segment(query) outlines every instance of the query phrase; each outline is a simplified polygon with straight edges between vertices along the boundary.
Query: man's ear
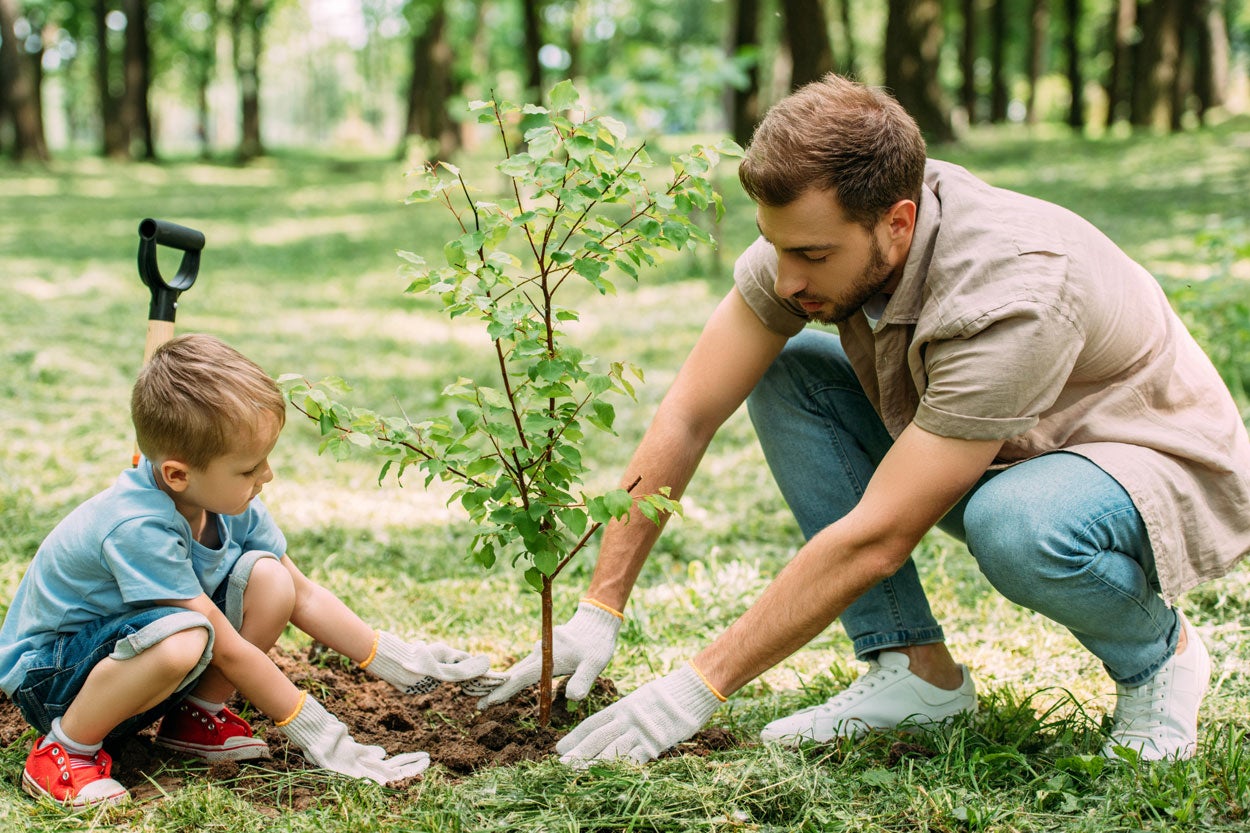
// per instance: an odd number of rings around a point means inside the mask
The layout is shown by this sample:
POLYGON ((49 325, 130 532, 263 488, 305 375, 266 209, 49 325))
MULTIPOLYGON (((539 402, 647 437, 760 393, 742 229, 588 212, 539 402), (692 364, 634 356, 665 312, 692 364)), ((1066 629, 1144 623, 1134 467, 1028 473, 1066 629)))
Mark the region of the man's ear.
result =
POLYGON ((909 199, 901 199, 886 210, 881 223, 885 228, 888 240, 889 260, 894 266, 904 261, 909 251, 914 233, 917 213, 917 204, 909 199))
POLYGON ((184 462, 174 459, 168 459, 159 464, 158 471, 163 481, 173 492, 182 492, 188 487, 191 467, 184 462))

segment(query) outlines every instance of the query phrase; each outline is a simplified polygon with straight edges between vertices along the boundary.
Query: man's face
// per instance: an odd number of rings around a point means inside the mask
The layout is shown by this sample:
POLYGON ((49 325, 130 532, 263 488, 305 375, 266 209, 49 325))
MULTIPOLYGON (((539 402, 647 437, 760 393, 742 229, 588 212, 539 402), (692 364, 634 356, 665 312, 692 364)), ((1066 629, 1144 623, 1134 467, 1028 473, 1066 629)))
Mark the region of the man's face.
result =
POLYGON ((778 269, 775 289, 780 296, 794 300, 815 320, 824 323, 841 321, 858 311, 874 295, 893 288, 910 243, 910 232, 902 246, 891 234, 889 214, 871 231, 846 219, 834 195, 829 191, 812 189, 791 203, 781 207, 762 205, 757 206, 757 223, 764 238, 774 246, 778 257, 778 269))

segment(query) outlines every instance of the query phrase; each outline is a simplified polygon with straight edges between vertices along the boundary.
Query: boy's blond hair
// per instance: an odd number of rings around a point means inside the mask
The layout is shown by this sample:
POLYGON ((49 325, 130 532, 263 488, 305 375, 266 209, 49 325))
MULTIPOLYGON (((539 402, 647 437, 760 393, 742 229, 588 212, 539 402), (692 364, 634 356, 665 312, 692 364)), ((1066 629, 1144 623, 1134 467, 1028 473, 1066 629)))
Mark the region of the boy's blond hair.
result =
POLYGON ((230 452, 240 439, 250 439, 262 410, 274 414, 280 427, 285 421, 285 402, 275 382, 259 366, 214 336, 196 334, 177 337, 160 346, 140 373, 132 392, 131 412, 140 451, 155 464, 173 458, 200 470, 206 468, 211 461, 230 452))

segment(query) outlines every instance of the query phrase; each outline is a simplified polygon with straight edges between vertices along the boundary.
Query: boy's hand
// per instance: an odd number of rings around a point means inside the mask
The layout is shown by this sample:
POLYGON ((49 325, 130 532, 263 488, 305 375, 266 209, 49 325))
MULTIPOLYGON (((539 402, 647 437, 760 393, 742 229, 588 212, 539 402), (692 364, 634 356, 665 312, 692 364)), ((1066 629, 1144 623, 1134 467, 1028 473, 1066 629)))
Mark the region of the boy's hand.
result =
POLYGON ((352 739, 345 725, 326 710, 311 696, 305 695, 300 708, 295 717, 279 728, 304 754, 310 761, 318 766, 355 778, 367 778, 383 784, 411 777, 423 772, 430 764, 429 755, 424 752, 401 753, 388 758, 381 747, 361 744, 352 739))
POLYGON ((405 693, 418 694, 429 692, 445 681, 459 682, 470 696, 477 696, 476 691, 488 692, 504 681, 500 676, 498 682, 493 682, 494 675, 489 674, 489 658, 479 655, 472 655, 440 643, 423 643, 417 640, 405 642, 391 633, 379 632, 376 655, 366 666, 367 670, 405 693))

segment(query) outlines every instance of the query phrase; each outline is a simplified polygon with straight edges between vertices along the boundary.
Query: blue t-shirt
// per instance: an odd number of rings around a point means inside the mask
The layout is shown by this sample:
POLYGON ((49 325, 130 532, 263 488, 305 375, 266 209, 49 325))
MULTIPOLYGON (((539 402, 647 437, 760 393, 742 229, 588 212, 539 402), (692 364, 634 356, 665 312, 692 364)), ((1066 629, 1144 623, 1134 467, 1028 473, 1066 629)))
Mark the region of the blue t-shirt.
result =
POLYGON ((244 551, 263 550, 282 556, 286 549, 286 540, 259 498, 253 499, 245 511, 235 516, 209 515, 217 524, 221 546, 214 551, 194 541, 189 523, 176 509, 173 500, 157 486, 150 462, 144 460, 138 468, 125 471, 112 486, 77 507, 53 529, 40 547, 19 586, 0 629, 0 690, 11 695, 27 675, 27 661, 61 635, 75 633, 86 624, 151 606, 158 599, 192 599, 203 593, 212 595, 244 551))

